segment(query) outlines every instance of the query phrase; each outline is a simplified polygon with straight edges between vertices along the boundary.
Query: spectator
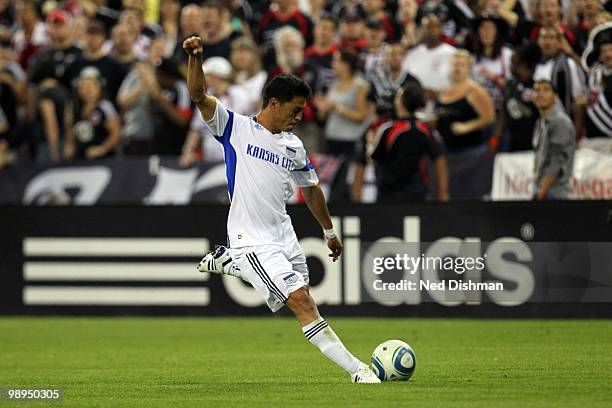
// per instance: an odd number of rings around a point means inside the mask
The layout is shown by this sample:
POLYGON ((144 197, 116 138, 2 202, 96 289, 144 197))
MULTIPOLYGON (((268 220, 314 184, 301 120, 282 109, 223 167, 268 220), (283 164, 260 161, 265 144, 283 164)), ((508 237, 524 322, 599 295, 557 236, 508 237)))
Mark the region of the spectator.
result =
POLYGON ((12 35, 15 28, 14 25, 15 23, 14 8, 11 0, 0 0, 0 42, 10 41, 12 35))
POLYGON ((118 24, 112 29, 111 46, 109 55, 115 58, 115 60, 121 64, 126 72, 129 72, 132 66, 137 60, 137 59, 133 51, 137 36, 136 32, 130 25, 124 24, 118 24))
POLYGON ((363 55, 364 63, 364 72, 366 77, 369 77, 372 73, 373 69, 381 64, 385 56, 385 46, 386 32, 380 20, 371 20, 366 23, 365 38, 367 44, 367 48, 363 55))
POLYGON ((334 40, 335 39, 337 24, 330 16, 322 16, 314 27, 314 44, 306 49, 304 55, 306 63, 314 67, 317 72, 317 81, 312 89, 314 94, 325 93, 334 78, 334 74, 331 66, 334 53, 338 50, 334 40))
POLYGON ((235 71, 235 81, 245 92, 247 100, 248 106, 244 113, 251 116, 257 113, 260 107, 262 91, 267 78, 267 74, 262 68, 261 60, 257 46, 251 38, 242 36, 232 42, 231 62, 235 71))
POLYGON ((50 45, 50 41, 46 24, 41 19, 42 12, 40 9, 40 4, 32 0, 16 0, 16 12, 17 28, 12 37, 13 46, 18 56, 18 62, 24 70, 28 70, 28 64, 31 58, 42 48, 50 45))
POLYGON ((329 16, 325 9, 327 1, 325 0, 310 0, 306 2, 300 2, 300 7, 302 4, 305 6, 302 10, 304 14, 308 16, 315 25, 324 17, 329 16))
POLYGON ((487 15, 476 19, 474 25, 474 33, 471 51, 475 57, 475 61, 472 68, 472 78, 484 87, 492 98, 495 106, 496 113, 501 112, 503 100, 503 90, 507 80, 511 77, 510 66, 510 61, 512 53, 511 49, 505 46, 505 35, 508 31, 507 23, 503 20, 494 16, 487 15))
MULTIPOLYGON (((166 56, 172 55, 178 42, 182 39, 179 32, 179 16, 181 13, 181 5, 179 0, 160 0, 159 10, 160 14, 160 25, 163 31, 163 34, 166 40, 165 53, 166 56)), ((194 30, 193 32, 198 32, 198 30, 194 30)))
POLYGON ((598 20, 598 16, 603 10, 603 2, 600 0, 583 0, 583 6, 581 12, 582 18, 577 23, 575 30, 579 50, 584 50, 586 47, 590 31, 599 24, 598 20))
MULTIPOLYGON (((224 3, 218 0, 207 0, 202 5, 202 27, 201 31, 203 42, 203 56, 204 60, 212 57, 222 57, 229 60, 231 52, 231 42, 240 36, 240 32, 233 29, 230 24, 229 20, 230 18, 229 11, 224 3)), ((181 54, 185 55, 184 50, 181 54)))
MULTIPOLYGON (((280 74, 292 74, 298 76, 308 84, 311 89, 316 89, 316 84, 318 83, 317 68, 304 60, 304 41, 299 31, 291 26, 286 26, 277 30, 274 37, 275 53, 277 60, 277 65, 269 74, 268 81, 280 74)), ((311 151, 317 151, 319 143, 320 135, 315 123, 315 114, 311 101, 307 101, 306 107, 303 113, 301 122, 295 126, 294 133, 300 137, 305 146, 311 151)))
POLYGON ((583 57, 583 65, 589 72, 588 84, 589 88, 589 103, 587 108, 586 125, 586 136, 590 138, 597 137, 612 137, 612 23, 607 23, 595 28, 583 57))
MULTIPOLYGON (((202 66, 208 88, 207 92, 217 98, 227 109, 240 114, 254 116, 259 109, 253 109, 252 100, 243 86, 233 85, 231 81, 232 67, 228 61, 220 57, 213 57, 206 60, 202 66)), ((180 160, 181 166, 188 166, 200 159, 210 162, 224 161, 224 153, 221 145, 211 136, 214 136, 199 114, 195 114, 191 121, 190 128, 180 160)))
POLYGON ((414 83, 408 83, 405 88, 400 88, 394 98, 394 103, 396 111, 396 119, 385 123, 379 127, 371 156, 381 168, 378 184, 378 202, 385 203, 424 201, 427 195, 427 183, 426 176, 423 172, 423 161, 426 155, 432 160, 438 183, 437 194, 437 200, 448 201, 448 170, 441 143, 435 139, 426 124, 416 119, 414 115, 417 110, 424 107, 425 103, 422 88, 414 83))
POLYGON ((449 71, 450 73, 449 61, 456 51, 454 47, 442 42, 442 27, 439 19, 434 15, 428 15, 422 19, 423 35, 423 43, 410 50, 406 56, 403 63, 403 69, 418 79, 425 89, 425 94, 426 100, 431 101, 435 100, 438 92, 448 87, 449 83, 449 71))
POLYGON ((566 53, 575 60, 579 60, 577 53, 581 52, 576 36, 573 30, 562 22, 562 14, 561 0, 533 0, 531 4, 533 8, 531 20, 521 16, 512 10, 516 5, 517 0, 505 0, 501 8, 500 14, 514 29, 515 36, 519 44, 529 42, 534 42, 538 41, 539 33, 542 27, 554 28, 562 32, 563 48, 566 53))
POLYGON ((257 27, 257 23, 261 20, 262 16, 267 10, 263 10, 261 9, 268 5, 264 1, 256 2, 250 2, 247 0, 228 0, 227 3, 231 18, 231 23, 233 27, 240 27, 240 30, 244 36, 253 37, 253 33, 256 32, 257 27))
POLYGON ((365 15, 365 20, 379 22, 386 35, 386 39, 391 42, 398 41, 401 37, 401 30, 392 18, 391 19, 385 10, 385 0, 363 0, 362 5, 365 15))
POLYGON ((148 53, 148 49, 153 38, 162 34, 162 30, 160 26, 156 24, 149 24, 145 21, 144 10, 144 3, 142 3, 142 8, 124 8, 120 15, 119 24, 129 25, 136 34, 136 39, 133 48, 133 52, 136 57, 141 60, 146 59, 148 53))
POLYGON ((56 162, 60 160, 63 147, 63 137, 67 126, 71 126, 71 102, 68 89, 71 89, 71 79, 69 75, 69 66, 82 58, 82 51, 74 45, 74 40, 72 34, 72 16, 61 10, 57 9, 50 12, 47 17, 52 44, 50 48, 37 54, 30 67, 29 80, 36 88, 36 105, 38 109, 37 128, 33 136, 35 139, 37 160, 41 163, 56 162))
POLYGON ((297 4, 297 0, 278 0, 274 3, 276 7, 271 7, 260 22, 257 34, 257 43, 262 47, 264 68, 268 71, 272 69, 277 59, 275 55, 275 43, 276 31, 282 27, 286 26, 290 26, 296 29, 301 35, 306 46, 312 45, 312 38, 313 24, 309 18, 299 11, 297 4))
POLYGON ((12 145, 18 144, 18 120, 19 108, 25 105, 28 95, 27 90, 26 75, 20 65, 16 62, 17 57, 14 51, 10 48, 10 44, 3 42, 0 49, 0 109, 2 109, 4 118, 8 124, 8 128, 3 132, 3 138, 12 145))
POLYGON ((120 16, 120 12, 116 7, 118 6, 108 3, 112 3, 112 1, 104 0, 97 0, 93 1, 82 1, 78 3, 83 7, 84 15, 90 20, 96 20, 102 22, 107 33, 110 33, 112 29, 118 22, 120 16))
POLYGON ((533 102, 533 88, 534 82, 533 77, 536 66, 541 56, 541 52, 538 46, 534 44, 528 44, 517 49, 512 55, 510 67, 513 78, 507 82, 504 92, 503 108, 493 135, 489 144, 494 151, 501 147, 501 150, 510 152, 532 150, 533 146, 532 141, 533 132, 538 115, 537 109, 533 102), (504 140, 507 131, 508 141, 504 140))
POLYGON ((420 86, 419 81, 409 73, 402 70, 402 62, 405 55, 405 49, 402 43, 398 42, 389 44, 385 48, 385 56, 383 61, 377 65, 368 78, 370 85, 370 90, 368 99, 376 105, 376 112, 381 121, 385 121, 394 116, 395 111, 394 102, 397 91, 408 83, 413 82, 420 86))
POLYGON ((541 48, 543 60, 536 68, 534 75, 536 81, 542 79, 551 81, 557 90, 559 99, 563 107, 571 118, 573 117, 577 134, 580 136, 584 125, 584 119, 586 100, 586 86, 583 72, 580 66, 563 52, 561 42, 562 35, 556 28, 542 27, 539 31, 538 44, 541 48))
POLYGON ((153 140, 152 153, 164 155, 180 155, 184 144, 192 114, 191 102, 186 82, 181 74, 175 61, 168 59, 163 59, 157 67, 155 77, 145 76, 144 80, 151 103, 151 112, 153 120, 153 140))
POLYGON ((94 66, 99 71, 104 84, 105 91, 106 91, 110 100, 114 102, 120 86, 127 73, 126 68, 110 56, 105 55, 102 48, 106 38, 105 34, 104 27, 100 22, 94 20, 87 26, 85 40, 85 47, 83 51, 83 58, 76 61, 70 67, 70 78, 78 78, 82 70, 90 66, 94 66))
POLYGON ((540 80, 535 82, 534 89, 535 93, 534 100, 539 112, 539 118, 536 124, 534 134, 535 164, 534 168, 535 182, 535 191, 534 198, 538 200, 549 199, 568 199, 570 177, 572 173, 574 156, 576 145, 576 134, 570 118, 556 103, 557 95, 553 83, 546 80, 540 80))
POLYGON ((411 48, 416 45, 418 41, 417 34, 417 26, 416 19, 419 5, 416 0, 399 0, 398 5, 398 10, 396 14, 396 24, 403 28, 402 42, 407 49, 411 48))
POLYGON ((466 50, 456 51, 451 60, 450 86, 441 92, 435 106, 434 111, 437 118, 437 128, 444 140, 446 146, 451 153, 466 152, 477 154, 484 150, 484 141, 483 130, 494 122, 495 118, 493 103, 485 88, 469 78, 471 67, 472 57, 466 50))
POLYGON ((305 43, 299 31, 289 25, 275 31, 274 42, 276 61, 276 65, 269 75, 268 79, 271 79, 280 74, 294 74, 307 82, 311 89, 314 87, 317 81, 317 71, 315 67, 305 63, 304 58, 304 49, 305 43))
POLYGON ((147 60, 134 63, 132 68, 122 83, 117 96, 117 104, 121 109, 123 117, 122 139, 124 144, 123 152, 130 155, 147 155, 153 152, 154 123, 153 118, 152 102, 149 96, 148 84, 155 84, 155 67, 162 61, 165 49, 165 42, 163 37, 158 37, 151 44, 147 60))
POLYGON ((440 1, 433 1, 425 2, 421 9, 425 15, 431 13, 436 15, 439 19, 442 25, 442 32, 446 41, 454 45, 463 43, 467 35, 471 30, 471 21, 476 17, 467 0, 442 0, 440 1))
POLYGON ((93 67, 87 67, 81 71, 78 81, 77 90, 77 100, 75 106, 75 124, 68 132, 63 156, 68 159, 73 158, 90 160, 112 156, 121 136, 121 127, 119 117, 112 103, 103 97, 103 79, 97 69, 93 67))
POLYGON ((69 66, 82 58, 82 50, 74 45, 75 40, 72 34, 73 26, 73 19, 67 12, 56 9, 49 13, 47 19, 51 41, 50 49, 38 53, 32 64, 29 78, 32 83, 39 84, 44 81, 51 84, 61 84, 65 89, 69 89, 71 85, 71 78, 69 76, 69 66))
POLYGON ((233 71, 231 63, 221 57, 212 57, 205 61, 202 66, 204 74, 206 75, 206 82, 208 89, 208 93, 218 98, 229 109, 237 113, 244 115, 253 115, 258 112, 258 109, 252 105, 252 99, 249 95, 244 87, 232 84, 232 73, 233 71))
POLYGON ((361 0, 343 0, 335 2, 331 5, 330 11, 331 15, 338 21, 343 19, 347 15, 358 15, 362 21, 365 19, 365 12, 363 9, 361 0))
POLYGON ((363 16, 359 13, 350 9, 346 9, 347 11, 341 16, 339 29, 340 33, 339 49, 352 49, 361 54, 367 50, 367 42, 365 38, 365 24, 363 16))
POLYGON ((368 83, 358 75, 358 66, 359 62, 357 54, 347 51, 338 51, 334 56, 332 65, 337 78, 332 84, 325 97, 321 96, 315 97, 314 103, 321 118, 326 118, 325 135, 328 153, 337 156, 344 156, 352 158, 356 155, 356 144, 362 136, 368 126, 369 107, 367 101, 368 83))

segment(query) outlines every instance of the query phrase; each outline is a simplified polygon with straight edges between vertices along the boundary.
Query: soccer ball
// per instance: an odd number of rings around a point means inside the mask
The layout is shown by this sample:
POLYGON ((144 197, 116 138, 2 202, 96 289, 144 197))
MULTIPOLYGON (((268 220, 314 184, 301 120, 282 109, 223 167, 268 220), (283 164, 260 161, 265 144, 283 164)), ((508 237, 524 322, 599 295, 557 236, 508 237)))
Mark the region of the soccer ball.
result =
POLYGON ((400 340, 386 340, 374 349, 371 359, 373 371, 381 381, 407 381, 412 375, 416 366, 416 357, 412 348, 406 343, 400 340))

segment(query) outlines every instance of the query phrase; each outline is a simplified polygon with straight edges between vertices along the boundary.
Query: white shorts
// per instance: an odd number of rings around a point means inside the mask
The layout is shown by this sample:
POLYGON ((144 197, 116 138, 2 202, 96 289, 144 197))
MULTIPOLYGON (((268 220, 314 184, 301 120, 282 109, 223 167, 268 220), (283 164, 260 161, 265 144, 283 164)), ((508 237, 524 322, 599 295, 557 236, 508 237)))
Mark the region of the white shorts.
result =
POLYGON ((297 240, 285 246, 275 245, 264 245, 236 248, 230 248, 230 254, 234 262, 240 269, 244 278, 252 285, 263 298, 274 313, 283 307, 288 298, 289 294, 307 285, 309 281, 308 269, 304 253, 297 240))

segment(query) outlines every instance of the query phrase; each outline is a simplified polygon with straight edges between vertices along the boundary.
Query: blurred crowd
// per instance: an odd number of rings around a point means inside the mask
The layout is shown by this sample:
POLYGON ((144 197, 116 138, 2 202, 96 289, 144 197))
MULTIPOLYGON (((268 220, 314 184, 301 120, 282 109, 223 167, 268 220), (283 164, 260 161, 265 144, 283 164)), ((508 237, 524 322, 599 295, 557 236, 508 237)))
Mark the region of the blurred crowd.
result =
MULTIPOLYGON (((363 167, 374 156, 394 162, 385 170, 393 179, 406 171, 418 173, 421 156, 430 155, 441 175, 447 169, 438 157, 529 150, 534 150, 533 135, 539 115, 534 99, 534 86, 540 79, 551 83, 559 111, 572 122, 575 139, 612 136, 612 34, 605 29, 594 43, 588 36, 597 27, 605 27, 612 18, 610 2, 599 0, 266 0, 191 0, 0 0, 0 168, 13 163, 54 163, 114 156, 163 155, 177 156, 185 168, 199 161, 223 161, 223 148, 212 139, 190 100, 184 74, 187 58, 181 46, 186 37, 199 34, 204 42, 204 68, 209 92, 235 112, 253 116, 259 109, 261 91, 268 79, 285 72, 304 78, 314 92, 296 132, 310 153, 322 153, 349 158, 357 164, 356 183, 363 177, 363 167), (391 148, 383 149, 380 142, 390 143, 412 123, 424 143, 397 152, 402 156, 391 157, 391 148), (406 125, 387 122, 398 117, 398 91, 408 88, 404 114, 416 119, 406 125)), ((446 199, 442 183, 439 198, 446 199)), ((353 199, 359 200, 358 188, 353 199)))

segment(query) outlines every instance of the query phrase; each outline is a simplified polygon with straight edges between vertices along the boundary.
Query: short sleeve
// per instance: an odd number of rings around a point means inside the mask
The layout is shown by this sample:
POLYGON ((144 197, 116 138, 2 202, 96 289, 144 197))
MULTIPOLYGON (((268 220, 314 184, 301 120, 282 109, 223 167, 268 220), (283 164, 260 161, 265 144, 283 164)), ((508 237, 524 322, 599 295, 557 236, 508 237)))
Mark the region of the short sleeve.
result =
POLYGON ((230 112, 223 106, 219 100, 217 100, 215 111, 211 120, 207 121, 202 118, 215 137, 219 138, 223 136, 226 130, 230 117, 230 112))
POLYGON ((294 165, 294 170, 290 173, 297 186, 302 187, 309 187, 319 185, 319 180, 315 170, 307 155, 306 151, 303 146, 300 146, 295 148, 287 147, 287 151, 290 157, 295 154, 294 165))

